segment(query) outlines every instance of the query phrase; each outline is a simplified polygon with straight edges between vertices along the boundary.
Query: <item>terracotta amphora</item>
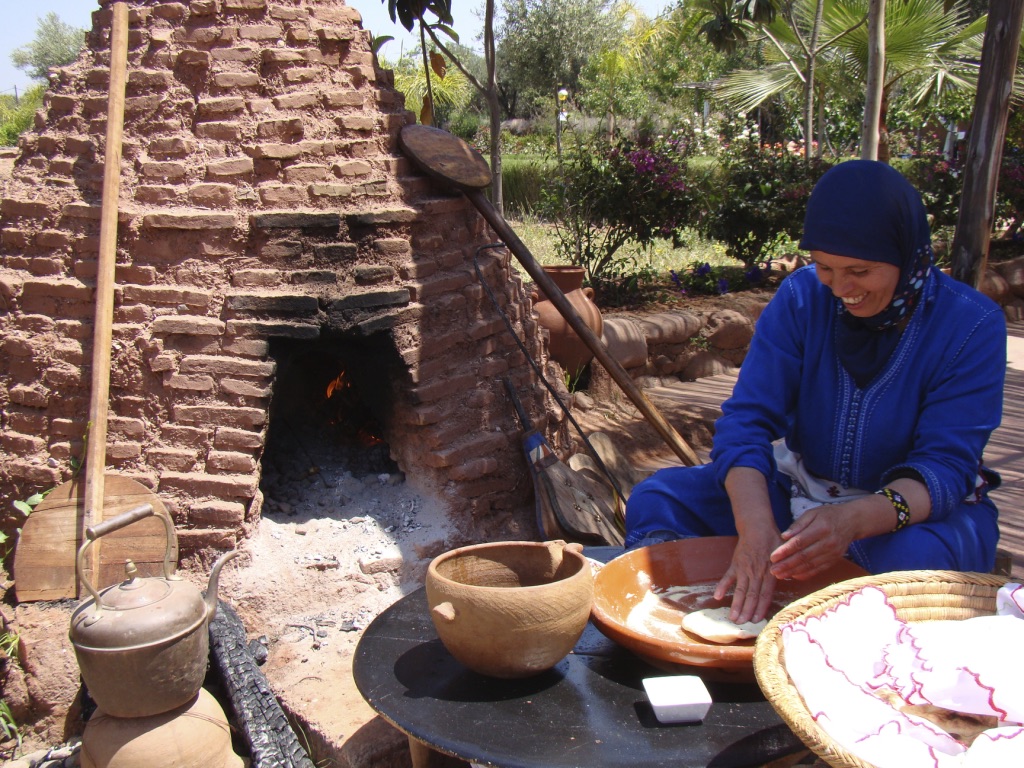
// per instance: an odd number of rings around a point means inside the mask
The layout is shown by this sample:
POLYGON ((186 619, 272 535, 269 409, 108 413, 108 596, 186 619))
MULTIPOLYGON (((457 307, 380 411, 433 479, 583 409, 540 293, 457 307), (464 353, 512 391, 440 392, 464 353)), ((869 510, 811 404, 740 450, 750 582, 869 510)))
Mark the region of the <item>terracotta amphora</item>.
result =
MULTIPOLYGON (((593 358, 593 353, 543 292, 539 289, 530 294, 534 302, 534 311, 538 316, 540 325, 549 331, 549 349, 551 358, 560 363, 569 375, 575 377, 593 358)), ((603 320, 599 308, 593 303, 594 291, 589 287, 583 287, 584 271, 582 267, 568 266, 544 266, 544 271, 561 290, 587 326, 600 339, 603 328, 603 320)))

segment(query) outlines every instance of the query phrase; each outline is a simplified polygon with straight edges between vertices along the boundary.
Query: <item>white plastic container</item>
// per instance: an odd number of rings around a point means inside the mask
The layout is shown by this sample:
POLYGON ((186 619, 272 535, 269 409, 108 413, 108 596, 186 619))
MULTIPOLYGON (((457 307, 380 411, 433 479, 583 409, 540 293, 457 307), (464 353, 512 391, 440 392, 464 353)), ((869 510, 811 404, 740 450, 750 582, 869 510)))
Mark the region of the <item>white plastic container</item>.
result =
POLYGON ((702 679, 694 675, 679 675, 643 679, 643 684, 657 719, 663 723, 698 722, 703 720, 710 708, 712 699, 702 679))

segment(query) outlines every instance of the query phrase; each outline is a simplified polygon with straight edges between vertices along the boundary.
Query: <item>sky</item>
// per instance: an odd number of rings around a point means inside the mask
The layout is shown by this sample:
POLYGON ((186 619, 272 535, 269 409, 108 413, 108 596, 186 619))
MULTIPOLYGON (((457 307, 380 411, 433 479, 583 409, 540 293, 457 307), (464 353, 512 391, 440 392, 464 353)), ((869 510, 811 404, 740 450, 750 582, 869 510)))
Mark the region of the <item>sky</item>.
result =
MULTIPOLYGON (((63 22, 84 29, 91 28, 91 13, 99 8, 98 0, 33 0, 27 3, 20 0, 4 0, 3 22, 0 26, 0 93, 24 92, 32 83, 26 74, 11 64, 10 55, 12 51, 31 42, 35 34, 39 19, 52 12, 57 14, 63 22)), ((402 26, 391 22, 386 4, 380 0, 347 0, 347 4, 359 10, 363 17, 363 27, 377 36, 388 35, 395 37, 382 51, 384 56, 393 60, 398 58, 403 48, 407 50, 417 43, 419 39, 406 32, 402 26)), ((484 7, 481 0, 453 0, 454 26, 463 44, 479 49, 479 44, 474 42, 483 24, 475 9, 484 7)), ((672 0, 633 0, 647 15, 654 16, 672 4, 672 0)))

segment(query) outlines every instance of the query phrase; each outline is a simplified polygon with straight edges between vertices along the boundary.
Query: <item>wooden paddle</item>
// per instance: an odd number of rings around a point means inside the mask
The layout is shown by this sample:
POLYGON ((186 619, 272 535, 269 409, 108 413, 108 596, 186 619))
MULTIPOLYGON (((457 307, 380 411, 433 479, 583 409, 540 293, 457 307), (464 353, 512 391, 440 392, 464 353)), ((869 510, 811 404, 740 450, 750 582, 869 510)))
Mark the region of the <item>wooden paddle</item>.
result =
POLYGON ((571 327, 606 369, 612 378, 686 466, 693 466, 701 463, 697 455, 645 396, 628 373, 609 352, 606 346, 585 323, 562 292, 536 261, 530 252, 487 198, 483 191, 491 182, 490 170, 484 158, 466 142, 448 132, 425 125, 406 125, 399 134, 399 147, 420 169, 432 177, 463 192, 480 212, 492 228, 571 327))
POLYGON ((542 537, 547 540, 560 539, 587 544, 621 546, 624 541, 623 531, 616 525, 615 513, 603 500, 605 494, 601 484, 573 470, 560 461, 539 431, 534 430, 510 379, 503 380, 524 430, 522 444, 535 489, 537 524, 542 537))
MULTIPOLYGON (((112 7, 111 67, 109 89, 94 326, 92 372, 89 415, 90 425, 83 477, 63 484, 50 492, 24 523, 15 552, 14 570, 18 600, 24 602, 78 597, 80 593, 75 563, 78 548, 85 540, 85 529, 138 505, 150 503, 158 514, 168 515, 165 507, 148 488, 130 479, 105 473, 116 246, 128 40, 128 8, 126 2, 114 2, 112 7)), ((161 519, 151 518, 103 539, 103 546, 90 547, 88 569, 95 584, 105 586, 123 578, 124 559, 133 559, 144 576, 162 573, 165 531, 161 519)))
MULTIPOLYGON (((13 567, 16 595, 19 602, 76 598, 78 594, 78 580, 76 574, 76 553, 84 539, 79 539, 77 522, 85 516, 84 482, 77 478, 54 488, 25 521, 16 547, 13 567)), ((162 576, 166 534, 163 521, 156 515, 169 516, 166 507, 152 491, 132 479, 115 475, 106 475, 101 507, 104 521, 143 504, 152 504, 154 515, 105 536, 96 585, 100 589, 123 579, 125 560, 130 559, 136 564, 141 576, 162 576)), ((173 562, 177 562, 176 541, 172 541, 173 562)))

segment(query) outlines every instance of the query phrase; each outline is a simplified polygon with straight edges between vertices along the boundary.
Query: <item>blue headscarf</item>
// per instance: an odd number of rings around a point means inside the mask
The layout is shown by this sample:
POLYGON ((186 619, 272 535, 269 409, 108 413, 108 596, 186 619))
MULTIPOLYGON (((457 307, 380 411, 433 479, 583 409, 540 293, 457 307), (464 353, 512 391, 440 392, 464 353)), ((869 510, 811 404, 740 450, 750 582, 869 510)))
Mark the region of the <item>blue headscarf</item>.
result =
POLYGON ((900 277, 890 304, 878 314, 867 318, 859 318, 849 313, 841 301, 835 298, 836 310, 840 317, 837 334, 837 356, 860 388, 866 387, 885 365, 898 343, 902 332, 901 322, 912 313, 920 298, 933 256, 926 210, 919 193, 900 173, 884 162, 853 160, 836 165, 823 175, 812 191, 808 202, 800 248, 846 257, 891 264, 900 269, 900 277))

